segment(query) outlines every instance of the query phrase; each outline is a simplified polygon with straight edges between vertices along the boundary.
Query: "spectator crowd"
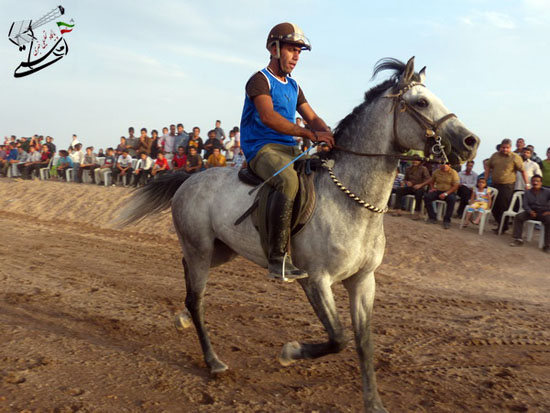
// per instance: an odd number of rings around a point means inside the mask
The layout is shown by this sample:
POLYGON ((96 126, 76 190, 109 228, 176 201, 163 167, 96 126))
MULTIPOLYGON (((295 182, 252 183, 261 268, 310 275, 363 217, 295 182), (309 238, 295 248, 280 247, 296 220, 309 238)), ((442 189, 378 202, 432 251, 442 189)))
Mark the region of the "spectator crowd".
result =
MULTIPOLYGON (((413 219, 420 220, 424 205, 427 215, 427 223, 437 223, 438 212, 435 207, 440 208, 444 229, 450 228, 452 217, 462 218, 463 226, 480 225, 482 216, 492 213, 496 226, 493 231, 499 234, 508 232, 510 215, 514 217, 512 246, 521 246, 524 223, 530 220, 538 221, 544 228, 544 251, 550 254, 550 147, 546 150, 545 159, 539 158, 532 145, 526 145, 524 138, 516 139, 516 148, 512 151, 512 141, 506 138, 498 145, 494 154, 483 162, 483 171, 479 176, 473 171, 474 161, 467 162, 464 170, 458 172, 448 164, 422 164, 421 158, 407 163, 400 163, 392 193, 395 194, 393 215, 400 216, 407 210, 411 210, 413 219)), ((213 129, 209 130, 204 141, 199 127, 194 127, 191 132, 186 132, 182 123, 162 128, 162 134, 142 128, 138 137, 133 127, 128 128, 128 136, 122 136, 116 146, 96 151, 92 145, 84 148, 77 135, 73 135, 69 148, 58 151, 52 137, 35 135, 29 138, 6 137, 0 148, 0 176, 19 176, 23 179, 46 178, 81 183, 85 181, 101 184, 141 186, 163 174, 181 171, 193 174, 209 168, 222 167, 242 168, 247 165, 240 144, 239 127, 233 127, 227 136, 218 119, 213 129)), ((297 141, 305 150, 312 143, 297 141)))

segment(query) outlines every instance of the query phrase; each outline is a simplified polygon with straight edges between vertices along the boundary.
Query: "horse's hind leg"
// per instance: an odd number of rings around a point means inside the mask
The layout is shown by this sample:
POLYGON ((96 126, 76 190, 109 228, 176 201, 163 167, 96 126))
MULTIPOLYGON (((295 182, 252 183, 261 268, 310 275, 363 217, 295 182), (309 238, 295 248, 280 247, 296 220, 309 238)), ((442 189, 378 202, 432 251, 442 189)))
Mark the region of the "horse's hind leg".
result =
MULTIPOLYGON (((197 332, 204 356, 205 361, 212 373, 220 373, 228 369, 227 365, 220 361, 214 351, 208 335, 204 320, 204 308, 203 301, 210 264, 210 257, 206 259, 189 258, 190 264, 189 266, 185 258, 182 259, 184 269, 187 293, 185 303, 197 332)), ((181 314, 178 318, 183 321, 185 318, 185 314, 181 314)), ((180 321, 184 328, 186 323, 180 321)))
POLYGON ((311 278, 298 280, 305 292, 308 299, 327 332, 329 337, 328 342, 318 343, 304 343, 292 342, 286 343, 283 347, 279 360, 284 366, 289 365, 295 361, 301 359, 311 359, 321 357, 328 354, 340 352, 345 347, 346 341, 341 323, 339 319, 332 291, 330 285, 324 282, 313 282, 311 278))

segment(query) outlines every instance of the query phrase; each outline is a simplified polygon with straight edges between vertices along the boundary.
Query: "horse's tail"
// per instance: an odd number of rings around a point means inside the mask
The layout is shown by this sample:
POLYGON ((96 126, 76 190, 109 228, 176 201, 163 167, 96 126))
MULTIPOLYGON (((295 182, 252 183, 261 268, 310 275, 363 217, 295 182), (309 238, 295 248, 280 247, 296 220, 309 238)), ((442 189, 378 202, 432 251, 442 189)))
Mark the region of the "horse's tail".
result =
POLYGON ((179 188, 191 175, 183 172, 165 174, 160 176, 146 185, 136 190, 129 202, 120 213, 114 222, 117 226, 122 227, 132 223, 137 223, 149 215, 158 213, 168 208, 174 195, 179 188))

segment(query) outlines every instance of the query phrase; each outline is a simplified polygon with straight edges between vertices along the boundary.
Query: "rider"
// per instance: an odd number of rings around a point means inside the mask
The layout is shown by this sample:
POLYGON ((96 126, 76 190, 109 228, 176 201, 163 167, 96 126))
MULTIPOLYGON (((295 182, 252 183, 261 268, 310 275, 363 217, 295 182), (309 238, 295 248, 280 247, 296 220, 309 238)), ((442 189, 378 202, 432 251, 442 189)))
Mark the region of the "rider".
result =
MULTIPOLYGON (((267 39, 266 47, 270 54, 270 60, 268 66, 254 74, 246 84, 246 96, 241 121, 241 145, 250 169, 265 181, 300 154, 300 150, 293 136, 307 138, 314 142, 324 142, 331 148, 334 143, 333 136, 325 122, 314 112, 297 83, 290 75, 298 61, 302 50, 312 50, 309 41, 297 25, 290 23, 281 23, 272 28, 267 39), (310 129, 295 125, 296 110, 303 117, 310 129)), ((295 267, 287 253, 287 247, 290 237, 290 225, 294 199, 297 193, 299 185, 297 174, 292 165, 268 182, 275 188, 267 213, 268 233, 268 269, 270 277, 287 281, 291 281, 308 276, 306 272, 295 267)))

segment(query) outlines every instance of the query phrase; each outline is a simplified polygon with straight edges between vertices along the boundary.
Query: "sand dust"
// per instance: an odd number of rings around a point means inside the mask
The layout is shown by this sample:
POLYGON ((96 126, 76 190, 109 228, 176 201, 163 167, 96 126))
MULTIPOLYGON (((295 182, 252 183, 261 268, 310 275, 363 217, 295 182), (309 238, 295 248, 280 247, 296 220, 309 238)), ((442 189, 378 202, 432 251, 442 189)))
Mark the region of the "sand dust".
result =
MULTIPOLYGON (((353 342, 341 353, 283 368, 276 360, 282 344, 294 340, 313 342, 325 339, 324 331, 297 284, 284 285, 267 280, 262 269, 241 258, 212 271, 206 298, 206 319, 217 354, 231 369, 222 377, 211 377, 206 368, 194 329, 178 333, 173 326, 174 314, 182 307, 185 292, 179 247, 167 212, 121 232, 108 223, 127 199, 130 190, 53 182, 28 182, 0 179, 0 412, 69 412, 360 412, 362 407, 360 376, 353 342)), ((550 257, 536 248, 536 240, 522 248, 508 248, 509 236, 479 235, 472 229, 446 231, 437 226, 386 216, 387 249, 384 262, 377 273, 377 293, 374 321, 378 383, 385 406, 392 412, 549 412, 550 406, 550 257)), ((334 288, 343 321, 351 334, 346 295, 341 285, 334 288)))

